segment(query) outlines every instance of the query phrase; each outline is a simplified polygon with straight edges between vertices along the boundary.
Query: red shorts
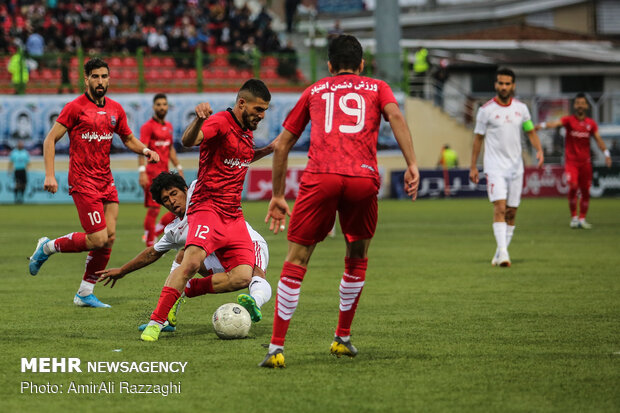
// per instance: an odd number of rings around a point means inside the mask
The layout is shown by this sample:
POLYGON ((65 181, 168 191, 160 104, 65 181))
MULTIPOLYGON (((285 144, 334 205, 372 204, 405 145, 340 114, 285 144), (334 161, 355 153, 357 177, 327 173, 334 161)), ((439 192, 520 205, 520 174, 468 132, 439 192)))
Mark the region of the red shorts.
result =
POLYGON ((312 245, 324 240, 334 224, 336 211, 338 212, 341 228, 347 242, 351 242, 363 239, 369 239, 373 237, 376 229, 378 212, 377 199, 379 184, 375 179, 364 177, 354 177, 335 174, 315 173, 305 172, 301 179, 299 193, 293 209, 288 232, 287 240, 303 245, 312 245))
POLYGON ((214 252, 227 272, 239 265, 245 264, 254 267, 255 263, 254 245, 249 235, 245 221, 243 216, 235 218, 226 217, 213 210, 200 210, 188 215, 188 232, 186 246, 193 245, 200 247, 209 255, 214 252))
POLYGON ((567 162, 565 165, 565 171, 568 183, 571 188, 580 188, 584 190, 591 188, 592 174, 592 167, 590 161, 587 162, 567 162))
POLYGON ((88 235, 102 230, 107 227, 104 214, 104 203, 114 202, 119 203, 117 191, 115 186, 110 185, 105 193, 88 193, 74 192, 71 194, 78 212, 79 219, 83 228, 88 235))

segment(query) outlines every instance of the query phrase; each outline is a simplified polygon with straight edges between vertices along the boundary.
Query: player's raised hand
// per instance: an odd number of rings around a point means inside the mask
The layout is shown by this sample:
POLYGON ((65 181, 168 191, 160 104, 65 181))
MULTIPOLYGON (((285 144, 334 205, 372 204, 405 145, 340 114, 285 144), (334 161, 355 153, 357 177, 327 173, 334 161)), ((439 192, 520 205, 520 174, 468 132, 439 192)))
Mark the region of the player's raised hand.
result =
POLYGON ((53 194, 57 192, 58 188, 58 184, 54 176, 50 176, 50 177, 46 176, 44 182, 44 190, 45 190, 53 194))
POLYGON ((195 112, 197 117, 202 120, 206 120, 213 112, 209 103, 207 102, 206 102, 198 104, 195 108, 195 112))
POLYGON ((410 165, 405 172, 404 177, 404 189, 407 195, 411 197, 413 202, 417 197, 419 182, 419 171, 416 165, 410 165))
POLYGON ((269 230, 276 234, 285 230, 286 228, 286 215, 290 216, 290 211, 288 205, 283 196, 281 197, 272 197, 268 208, 268 212, 265 219, 265 223, 269 223, 269 230))
POLYGON ((113 268, 111 269, 107 269, 95 272, 99 277, 98 282, 104 282, 104 286, 106 286, 111 282, 110 288, 114 288, 116 281, 124 277, 126 275, 121 272, 120 268, 113 268))
POLYGON ((470 169, 469 179, 475 184, 478 184, 479 180, 479 172, 477 168, 475 167, 474 167, 470 169))

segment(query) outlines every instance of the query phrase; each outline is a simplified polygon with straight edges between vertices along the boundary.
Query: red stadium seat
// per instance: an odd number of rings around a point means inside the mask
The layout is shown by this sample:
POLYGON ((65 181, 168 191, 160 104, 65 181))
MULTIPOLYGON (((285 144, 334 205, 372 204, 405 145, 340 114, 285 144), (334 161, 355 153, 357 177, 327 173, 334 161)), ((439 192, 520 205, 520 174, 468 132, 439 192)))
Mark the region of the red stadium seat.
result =
POLYGON ((268 56, 264 58, 263 57, 261 64, 262 67, 266 68, 270 67, 273 68, 277 68, 278 64, 278 61, 276 57, 272 56, 268 56))
POLYGON ((117 68, 121 66, 122 64, 122 62, 120 58, 118 57, 111 57, 108 61, 108 62, 112 69, 113 68, 117 68))
POLYGON ((227 56, 223 55, 218 55, 214 60, 212 64, 215 67, 221 67, 228 66, 228 61, 227 56))
POLYGON ((176 65, 174 59, 171 57, 164 57, 162 60, 162 66, 167 67, 174 68, 176 65))
POLYGON ((266 68, 268 69, 262 69, 260 73, 260 78, 265 79, 271 79, 269 80, 277 79, 278 77, 278 75, 275 69, 271 68, 266 68))
POLYGON ((126 67, 136 67, 137 65, 137 60, 133 57, 131 57, 127 56, 122 59, 122 65, 126 67))

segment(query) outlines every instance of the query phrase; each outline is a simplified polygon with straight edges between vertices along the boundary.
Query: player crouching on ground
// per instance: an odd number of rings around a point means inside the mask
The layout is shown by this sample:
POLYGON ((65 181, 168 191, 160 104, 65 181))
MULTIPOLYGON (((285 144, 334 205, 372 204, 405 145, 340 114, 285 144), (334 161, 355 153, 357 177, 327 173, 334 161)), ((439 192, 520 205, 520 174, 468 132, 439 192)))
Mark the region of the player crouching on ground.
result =
MULTIPOLYGON (((174 331, 177 321, 178 310, 185 297, 190 298, 206 294, 213 294, 237 291, 249 286, 249 294, 240 294, 237 298, 238 303, 247 309, 254 323, 262 319, 261 307, 271 298, 271 286, 264 277, 269 258, 267 243, 246 221, 247 228, 254 246, 256 261, 251 279, 242 279, 224 271, 223 267, 215 253, 206 257, 198 273, 205 278, 194 278, 187 282, 184 292, 169 312, 168 317, 168 324, 163 331, 174 331)), ((196 181, 192 182, 189 189, 182 177, 175 173, 163 172, 154 179, 150 189, 153 199, 178 217, 167 226, 161 239, 152 246, 146 248, 134 258, 119 268, 112 268, 99 271, 99 282, 105 281, 105 285, 112 281, 111 287, 127 274, 149 265, 156 261, 171 249, 179 250, 171 268, 171 272, 179 266, 182 260, 188 230, 186 210, 193 193, 196 181)), ((146 326, 145 324, 139 327, 142 331, 146 326)))

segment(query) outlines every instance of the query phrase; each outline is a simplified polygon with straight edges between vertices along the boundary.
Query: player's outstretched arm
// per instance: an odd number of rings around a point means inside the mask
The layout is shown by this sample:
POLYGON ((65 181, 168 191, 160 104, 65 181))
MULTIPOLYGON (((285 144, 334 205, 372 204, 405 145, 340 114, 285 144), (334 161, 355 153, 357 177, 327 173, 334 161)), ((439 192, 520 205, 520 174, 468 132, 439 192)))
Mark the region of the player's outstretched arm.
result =
POLYGON ((469 178, 473 183, 478 184, 479 180, 479 172, 477 166, 477 162, 481 149, 482 143, 484 136, 479 134, 475 134, 473 146, 472 150, 472 154, 470 168, 470 173, 469 178))
POLYGON ((286 228, 286 216, 291 214, 287 203, 284 197, 286 185, 286 176, 288 161, 288 154, 299 137, 287 130, 285 128, 274 141, 274 154, 272 166, 272 198, 270 202, 265 220, 269 225, 269 230, 276 234, 286 228))
POLYGON ((132 272, 147 266, 156 261, 164 255, 166 251, 158 252, 152 246, 145 249, 139 254, 120 268, 113 268, 102 270, 95 273, 99 276, 98 282, 103 282, 106 287, 112 280, 111 288, 115 286, 116 281, 122 278, 126 275, 132 272))
POLYGON ((126 147, 135 153, 144 155, 149 163, 154 163, 159 162, 159 156, 156 152, 149 149, 139 140, 132 134, 121 138, 126 147))
POLYGON ((213 112, 208 102, 198 104, 195 108, 196 117, 185 130, 182 136, 182 143, 184 147, 190 147, 199 145, 204 138, 203 132, 201 130, 203 123, 213 112))
POLYGON ((56 193, 58 189, 58 185, 55 176, 54 159, 55 161, 55 143, 63 137, 67 130, 65 126, 57 122, 55 122, 45 139, 43 145, 43 150, 45 170, 44 190, 45 190, 51 193, 56 193))
POLYGON ((274 152, 275 148, 275 146, 277 143, 279 137, 276 137, 273 141, 266 146, 264 147, 255 149, 254 156, 252 160, 252 162, 258 161, 260 159, 274 152))
POLYGON ((542 122, 535 125, 535 130, 537 131, 543 129, 554 129, 559 127, 563 125, 562 124, 561 120, 554 120, 556 121, 542 122))
POLYGON ((612 162, 611 155, 610 151, 607 148, 598 131, 595 131, 593 135, 599 149, 604 153, 606 166, 611 168, 612 162))
POLYGON ((383 110, 390 125, 404 157, 407 165, 407 169, 404 176, 404 188, 407 195, 411 197, 413 202, 417 198, 417 194, 419 183, 419 174, 412 138, 404 117, 397 104, 393 103, 388 103, 383 110))
POLYGON ((528 132, 527 131, 528 137, 531 143, 536 150, 536 158, 538 162, 537 165, 538 168, 542 167, 542 166, 544 162, 544 154, 540 140, 535 130, 532 130, 528 132))

